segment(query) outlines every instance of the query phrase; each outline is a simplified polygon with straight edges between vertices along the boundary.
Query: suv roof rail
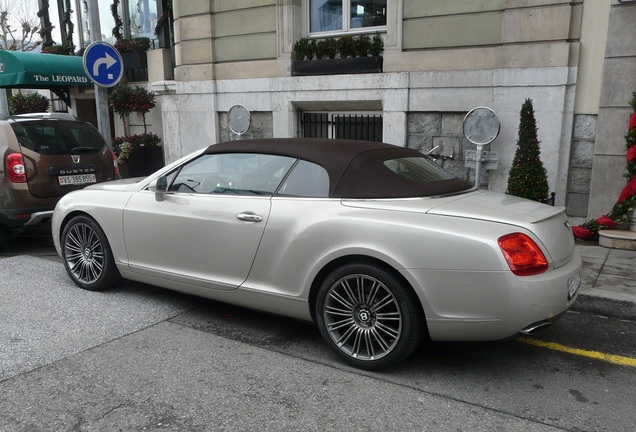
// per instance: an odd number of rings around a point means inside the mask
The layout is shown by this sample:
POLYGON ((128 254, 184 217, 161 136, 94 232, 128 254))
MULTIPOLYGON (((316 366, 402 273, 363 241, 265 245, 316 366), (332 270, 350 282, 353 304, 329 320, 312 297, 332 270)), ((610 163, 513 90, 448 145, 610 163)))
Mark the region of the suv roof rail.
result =
POLYGON ((27 118, 48 118, 52 119, 71 120, 77 120, 76 116, 70 113, 64 112, 42 112, 38 113, 33 113, 19 114, 12 117, 27 118))

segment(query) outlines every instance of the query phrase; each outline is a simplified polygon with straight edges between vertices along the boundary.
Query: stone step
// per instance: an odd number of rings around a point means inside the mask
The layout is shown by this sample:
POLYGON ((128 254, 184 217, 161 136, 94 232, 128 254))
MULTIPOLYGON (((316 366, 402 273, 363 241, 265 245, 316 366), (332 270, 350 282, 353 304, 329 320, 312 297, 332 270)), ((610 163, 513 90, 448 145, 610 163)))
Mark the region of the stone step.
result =
POLYGON ((636 232, 629 230, 599 230, 599 240, 598 245, 609 248, 627 250, 636 250, 636 232))

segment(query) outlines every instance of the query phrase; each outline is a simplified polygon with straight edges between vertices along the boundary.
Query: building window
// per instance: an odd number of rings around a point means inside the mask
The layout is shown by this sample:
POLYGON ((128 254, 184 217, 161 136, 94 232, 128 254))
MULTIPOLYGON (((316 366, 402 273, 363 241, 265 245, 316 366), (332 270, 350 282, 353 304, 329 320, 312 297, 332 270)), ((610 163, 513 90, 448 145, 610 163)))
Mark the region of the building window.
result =
POLYGON ((301 114, 301 124, 302 136, 308 138, 330 138, 359 140, 383 142, 383 120, 381 114, 371 113, 358 114, 340 113, 318 113, 306 112, 301 114))
POLYGON ((381 30, 386 29, 387 21, 387 0, 308 0, 309 30, 310 34, 357 32, 372 30, 381 30))

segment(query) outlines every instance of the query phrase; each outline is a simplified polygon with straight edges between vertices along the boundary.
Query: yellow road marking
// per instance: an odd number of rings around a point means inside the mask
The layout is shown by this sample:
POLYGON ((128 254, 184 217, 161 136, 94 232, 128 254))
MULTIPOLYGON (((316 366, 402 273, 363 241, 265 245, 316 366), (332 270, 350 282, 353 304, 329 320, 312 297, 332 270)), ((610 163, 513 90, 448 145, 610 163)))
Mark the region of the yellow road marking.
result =
POLYGON ((600 360, 619 365, 632 367, 636 367, 636 359, 628 357, 603 353, 596 351, 591 351, 569 347, 552 342, 548 342, 530 338, 517 339, 521 342, 536 346, 567 353, 590 358, 600 360))

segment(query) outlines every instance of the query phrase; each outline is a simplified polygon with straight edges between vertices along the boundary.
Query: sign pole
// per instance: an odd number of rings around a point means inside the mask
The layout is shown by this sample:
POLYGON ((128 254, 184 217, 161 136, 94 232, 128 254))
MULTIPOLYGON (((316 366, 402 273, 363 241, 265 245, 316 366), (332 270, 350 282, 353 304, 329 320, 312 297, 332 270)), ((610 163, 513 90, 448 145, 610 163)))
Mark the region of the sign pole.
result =
MULTIPOLYGON (((109 147, 112 147, 112 138, 110 126, 110 119, 108 105, 108 95, 107 88, 101 86, 95 85, 96 105, 98 128, 109 147)), ((87 2, 88 14, 90 18, 90 36, 91 42, 101 41, 101 29, 99 16, 98 1, 96 0, 88 0, 87 2)))

